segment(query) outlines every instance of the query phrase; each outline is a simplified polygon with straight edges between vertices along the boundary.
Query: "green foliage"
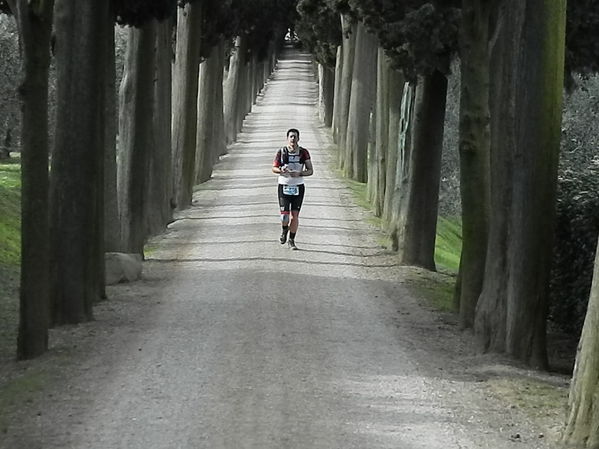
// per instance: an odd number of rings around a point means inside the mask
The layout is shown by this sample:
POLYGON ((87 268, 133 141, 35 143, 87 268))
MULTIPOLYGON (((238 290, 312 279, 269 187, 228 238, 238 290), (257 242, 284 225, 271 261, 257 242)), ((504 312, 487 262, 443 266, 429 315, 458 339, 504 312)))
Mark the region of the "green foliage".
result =
POLYGON ((0 0, 0 14, 12 14, 12 12, 8 4, 5 0, 0 0))
MULTIPOLYGON (((4 360, 14 357, 18 316, 18 291, 20 256, 20 164, 14 162, 10 163, 0 163, 0 294, 0 363, 4 360)), ((0 411, 3 406, 0 402, 0 411)))
POLYGON ((0 89, 3 93, 0 96, 0 148, 7 146, 9 150, 14 151, 19 143, 20 117, 19 110, 19 98, 17 92, 17 88, 20 78, 20 60, 18 38, 16 23, 14 17, 9 17, 0 15, 0 62, 0 89), (10 136, 10 142, 6 142, 7 132, 10 136))
POLYGON ((249 42, 247 58, 253 52, 257 53, 259 60, 263 60, 268 54, 269 45, 273 42, 282 42, 284 36, 288 29, 293 27, 297 14, 296 8, 297 0, 232 0, 230 12, 234 18, 232 35, 246 35, 249 42))
POLYGON ((596 150, 599 144, 599 102, 595 94, 599 88, 599 77, 592 77, 586 80, 580 78, 576 80, 580 88, 566 98, 562 127, 562 147, 558 183, 556 232, 554 246, 554 260, 551 274, 550 309, 550 320, 562 330, 575 335, 579 334, 584 319, 591 286, 595 254, 599 232, 599 157, 596 150))
POLYGON ((0 267, 5 266, 17 266, 20 262, 20 165, 14 163, 10 164, 2 163, 0 166, 0 267))
POLYGON ((116 22, 123 25, 129 25, 137 27, 141 26, 151 20, 154 19, 161 21, 173 16, 177 6, 178 0, 113 0, 113 4, 116 22))
POLYGON ((300 19, 296 24, 296 31, 303 45, 309 52, 313 54, 316 60, 323 65, 334 68, 336 61, 336 52, 337 48, 341 43, 341 26, 339 13, 323 2, 318 0, 300 0, 297 7, 300 19))
MULTIPOLYGON (((574 0, 567 2, 566 56, 566 70, 567 74, 577 73, 584 74, 599 73, 599 41, 599 3, 595 0, 574 0)), ((570 84, 572 84, 573 78, 569 77, 570 84)))
POLYGON ((232 38, 234 30, 234 18, 230 13, 232 0, 202 0, 202 8, 203 14, 200 56, 203 60, 208 57, 213 47, 223 38, 232 38))
POLYGON ((560 176, 558 187, 557 220, 555 239, 554 260, 551 279, 551 309, 550 318, 565 331, 579 333, 583 323, 591 286, 599 226, 599 162, 583 171, 564 170, 560 176))
POLYGON ((455 1, 435 2, 429 2, 422 0, 397 1, 385 0, 349 0, 352 9, 372 33, 376 34, 382 46, 397 68, 403 71, 408 79, 413 79, 419 74, 425 75, 437 70, 445 74, 449 73, 450 61, 458 46, 458 36, 460 21, 460 12, 455 1))
POLYGON ((437 232, 435 248, 435 262, 438 269, 451 272, 457 274, 459 267, 462 243, 462 237, 461 220, 458 218, 449 218, 439 217, 437 223, 437 232))

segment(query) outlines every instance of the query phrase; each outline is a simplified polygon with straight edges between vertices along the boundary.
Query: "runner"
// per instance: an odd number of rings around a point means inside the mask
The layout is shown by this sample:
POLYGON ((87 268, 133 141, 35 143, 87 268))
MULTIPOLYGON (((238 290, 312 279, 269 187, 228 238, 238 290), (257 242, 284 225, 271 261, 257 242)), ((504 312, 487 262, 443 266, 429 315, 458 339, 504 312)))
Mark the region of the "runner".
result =
POLYGON ((272 172, 278 175, 278 195, 282 226, 282 232, 279 240, 281 244, 286 243, 289 232, 288 247, 293 250, 297 250, 295 239, 299 224, 299 215, 303 200, 305 191, 304 181, 303 177, 313 175, 313 167, 308 150, 298 145, 300 132, 293 128, 287 131, 287 145, 278 150, 273 162, 272 172))

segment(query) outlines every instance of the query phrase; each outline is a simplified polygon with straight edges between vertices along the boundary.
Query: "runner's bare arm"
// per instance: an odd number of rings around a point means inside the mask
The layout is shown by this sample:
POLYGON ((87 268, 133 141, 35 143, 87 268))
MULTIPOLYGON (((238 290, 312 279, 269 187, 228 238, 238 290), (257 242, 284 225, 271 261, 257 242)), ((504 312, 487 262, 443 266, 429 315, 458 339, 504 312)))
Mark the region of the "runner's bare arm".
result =
POLYGON ((303 170, 300 174, 300 176, 311 176, 313 173, 313 167, 312 162, 310 159, 305 161, 305 170, 303 170))

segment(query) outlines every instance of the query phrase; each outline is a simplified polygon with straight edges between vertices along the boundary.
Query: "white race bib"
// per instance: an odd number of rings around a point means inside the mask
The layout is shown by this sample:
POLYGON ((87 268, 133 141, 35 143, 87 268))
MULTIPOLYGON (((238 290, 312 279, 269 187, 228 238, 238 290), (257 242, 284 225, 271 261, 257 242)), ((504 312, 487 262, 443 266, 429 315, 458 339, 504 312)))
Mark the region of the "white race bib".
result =
POLYGON ((283 194, 286 195, 291 195, 295 196, 299 194, 299 187, 296 185, 283 185, 283 194))

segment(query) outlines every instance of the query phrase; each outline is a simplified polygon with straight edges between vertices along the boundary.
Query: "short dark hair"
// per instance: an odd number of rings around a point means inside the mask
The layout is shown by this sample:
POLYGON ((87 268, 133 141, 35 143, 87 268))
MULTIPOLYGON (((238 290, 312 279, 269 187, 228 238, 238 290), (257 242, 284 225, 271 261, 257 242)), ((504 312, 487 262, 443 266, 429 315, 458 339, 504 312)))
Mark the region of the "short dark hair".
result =
POLYGON ((300 134, 299 130, 294 128, 290 128, 287 132, 286 136, 289 137, 289 134, 292 133, 296 133, 298 138, 299 138, 300 134))

